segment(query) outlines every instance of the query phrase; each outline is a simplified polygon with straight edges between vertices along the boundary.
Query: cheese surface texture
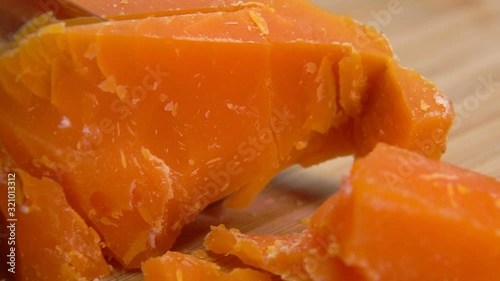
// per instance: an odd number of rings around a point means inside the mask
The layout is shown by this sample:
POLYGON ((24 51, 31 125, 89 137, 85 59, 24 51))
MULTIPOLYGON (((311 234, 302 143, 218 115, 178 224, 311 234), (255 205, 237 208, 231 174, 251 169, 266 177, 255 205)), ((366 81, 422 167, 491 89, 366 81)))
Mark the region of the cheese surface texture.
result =
POLYGON ((313 215, 306 230, 299 234, 281 235, 245 235, 234 229, 228 229, 221 225, 213 228, 205 239, 205 246, 216 253, 235 255, 248 265, 267 270, 280 276, 285 280, 433 280, 491 280, 500 274, 497 263, 500 259, 500 203, 500 182, 496 179, 441 162, 428 159, 421 155, 384 144, 379 144, 370 154, 355 161, 351 172, 338 193, 329 198, 313 215))
POLYGON ((35 178, 48 177, 61 186, 68 204, 98 234, 104 255, 114 258, 125 267, 136 268, 148 258, 162 255, 171 247, 182 228, 209 204, 230 195, 225 204, 230 207, 244 208, 277 172, 293 164, 311 165, 339 156, 351 154, 361 156, 371 151, 377 142, 385 142, 438 159, 445 149, 446 137, 454 115, 452 105, 435 86, 417 73, 399 65, 386 39, 381 34, 346 17, 333 15, 301 0, 281 1, 272 2, 196 1, 151 2, 151 9, 130 8, 119 11, 102 1, 101 13, 118 19, 94 24, 66 26, 64 21, 50 24, 27 36, 0 56, 0 127, 2 147, 12 159, 12 167, 24 170, 35 178))

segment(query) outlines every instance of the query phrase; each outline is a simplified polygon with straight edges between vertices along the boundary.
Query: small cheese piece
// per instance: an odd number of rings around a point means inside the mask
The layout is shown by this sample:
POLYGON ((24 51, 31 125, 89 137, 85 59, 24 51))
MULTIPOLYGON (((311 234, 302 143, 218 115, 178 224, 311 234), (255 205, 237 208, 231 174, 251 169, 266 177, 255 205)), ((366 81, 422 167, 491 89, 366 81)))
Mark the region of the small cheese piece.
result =
POLYGON ((244 235, 234 229, 227 230, 224 226, 213 227, 205 239, 205 246, 216 253, 235 255, 248 264, 282 276, 286 280, 348 280, 387 281, 406 280, 410 281, 427 280, 493 280, 500 275, 500 270, 497 265, 500 260, 500 182, 496 179, 444 163, 431 160, 421 155, 384 144, 379 144, 370 154, 355 161, 352 171, 339 192, 326 201, 314 214, 307 229, 300 234, 284 236, 268 235, 244 235))
POLYGON ((7 267, 14 268, 16 280, 48 280, 52 281, 89 280, 108 276, 111 268, 104 259, 99 245, 100 241, 99 235, 91 228, 85 222, 73 209, 67 202, 61 186, 55 182, 47 178, 38 179, 21 170, 16 170, 8 173, 2 172, 2 186, 9 187, 9 191, 2 192, 0 205, 3 216, 7 219, 7 229, 10 233, 9 249, 15 249, 13 263, 7 267))
POLYGON ((179 281, 196 281, 200 280, 213 281, 271 281, 271 274, 248 268, 238 268, 234 269, 228 273, 224 272, 219 266, 214 263, 196 258, 192 256, 176 252, 166 252, 163 256, 149 259, 142 264, 142 270, 144 275, 145 281, 174 280, 179 281))

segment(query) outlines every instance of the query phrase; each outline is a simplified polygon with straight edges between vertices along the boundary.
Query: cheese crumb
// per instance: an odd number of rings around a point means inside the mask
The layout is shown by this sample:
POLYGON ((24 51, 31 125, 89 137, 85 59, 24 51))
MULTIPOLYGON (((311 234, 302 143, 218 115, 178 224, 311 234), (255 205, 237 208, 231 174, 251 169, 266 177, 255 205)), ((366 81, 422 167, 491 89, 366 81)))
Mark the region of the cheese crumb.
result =
POLYGON ((69 119, 65 116, 63 116, 58 126, 58 128, 62 129, 71 127, 71 123, 69 119))
POLYGON ((177 115, 178 109, 178 103, 174 103, 172 100, 171 102, 167 103, 164 108, 164 111, 170 111, 173 116, 175 117, 177 115))
POLYGON ((127 167, 127 162, 126 157, 122 150, 120 150, 120 157, 121 163, 124 169, 125 168, 127 167))
POLYGON ((220 157, 216 157, 218 158, 214 158, 210 160, 205 163, 208 167, 209 166, 217 162, 222 160, 222 158, 220 157))
POLYGON ((98 51, 97 45, 94 41, 93 43, 91 43, 84 54, 84 57, 87 59, 92 60, 97 57, 98 51))
POLYGON ((111 75, 105 80, 98 85, 98 86, 102 91, 117 94, 117 95, 121 101, 124 101, 127 93, 126 86, 121 86, 116 84, 116 79, 114 75, 111 75))
POLYGON ((295 144, 295 149, 298 150, 302 150, 308 146, 308 143, 303 141, 300 141, 295 144))
POLYGON ((159 96, 159 100, 162 102, 165 102, 168 98, 169 97, 165 94, 161 93, 159 96))
POLYGON ((451 111, 451 106, 450 101, 445 98, 441 93, 436 93, 434 96, 434 98, 435 102, 445 108, 445 114, 449 114, 451 111))
POLYGON ((306 62, 305 68, 304 66, 306 72, 310 74, 313 74, 317 72, 317 66, 316 64, 312 62, 308 62, 307 64, 306 62))
POLYGON ((267 24, 267 23, 264 18, 263 18, 259 12, 252 10, 249 11, 250 16, 259 29, 263 35, 267 35, 269 34, 269 30, 267 24))
POLYGON ((149 239, 150 245, 152 249, 156 249, 156 247, 155 240, 156 236, 154 232, 150 232, 149 235, 149 239))
POLYGON ((423 111, 427 111, 430 107, 424 100, 421 100, 420 103, 420 107, 423 111))
POLYGON ((117 227, 118 225, 110 220, 110 219, 106 217, 102 217, 100 220, 101 223, 106 226, 112 226, 117 227))

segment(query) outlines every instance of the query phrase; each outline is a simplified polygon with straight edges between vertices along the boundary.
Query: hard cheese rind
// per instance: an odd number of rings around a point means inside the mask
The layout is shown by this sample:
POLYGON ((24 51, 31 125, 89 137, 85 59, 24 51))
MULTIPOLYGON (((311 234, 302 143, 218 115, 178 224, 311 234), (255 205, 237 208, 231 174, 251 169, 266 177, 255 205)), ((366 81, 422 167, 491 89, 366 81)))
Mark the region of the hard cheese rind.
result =
POLYGON ((449 101, 429 82, 415 72, 402 68, 394 58, 387 40, 379 33, 346 17, 332 15, 306 2, 307 1, 275 1, 271 7, 265 5, 239 6, 226 12, 223 7, 207 13, 180 12, 176 15, 116 21, 67 27, 64 23, 52 24, 25 38, 18 46, 0 56, 0 127, 4 145, 19 167, 37 177, 46 176, 58 181, 63 188, 68 202, 99 234, 105 245, 104 252, 127 267, 137 267, 147 258, 160 255, 170 248, 183 227, 210 203, 232 194, 225 205, 239 208, 246 206, 277 172, 295 163, 310 165, 341 155, 351 154, 362 155, 371 150, 377 141, 387 142, 438 158, 444 152, 446 136, 454 115, 449 101))
POLYGON ((500 273, 497 265, 500 260, 500 182, 492 178, 447 164, 428 159, 418 154, 380 143, 370 154, 355 161, 350 175, 339 192, 326 201, 313 215, 307 228, 303 233, 289 236, 245 235, 234 229, 229 230, 222 226, 214 227, 205 240, 205 246, 216 253, 237 255, 244 263, 281 275, 285 280, 416 280, 494 280, 500 273))
POLYGON ((271 274, 264 272, 248 268, 238 268, 234 269, 229 272, 225 272, 217 265, 209 261, 199 259, 192 256, 176 252, 166 252, 163 256, 150 259, 143 263, 141 267, 144 274, 145 281, 170 280, 197 281, 197 280, 216 281, 271 281, 271 274))

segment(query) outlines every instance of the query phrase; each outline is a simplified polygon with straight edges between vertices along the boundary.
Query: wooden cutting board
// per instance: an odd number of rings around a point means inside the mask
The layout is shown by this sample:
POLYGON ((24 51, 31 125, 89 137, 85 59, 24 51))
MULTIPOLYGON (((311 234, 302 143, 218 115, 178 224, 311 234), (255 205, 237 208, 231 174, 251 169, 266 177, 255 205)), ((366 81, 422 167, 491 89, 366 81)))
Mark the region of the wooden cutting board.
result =
MULTIPOLYGON (((500 2, 496 0, 376 0, 313 0, 319 5, 335 13, 349 15, 364 23, 372 23, 386 34, 404 66, 415 69, 437 84, 454 103, 457 115, 455 124, 450 135, 447 153, 442 160, 495 177, 500 179, 500 2)), ((235 227, 246 233, 284 233, 300 231, 305 227, 301 222, 315 211, 318 206, 336 190, 342 177, 347 174, 353 158, 341 158, 306 169, 293 167, 277 176, 264 191, 257 197, 249 208, 241 211, 223 209, 219 203, 209 206, 195 222, 185 228, 174 249, 185 252, 203 248, 202 241, 210 225, 225 224, 229 227, 235 227)), ((139 271, 127 272, 115 271, 107 280, 134 281, 144 280, 139 271)), ((219 258, 220 262, 227 265, 238 263, 234 258, 219 258)))

